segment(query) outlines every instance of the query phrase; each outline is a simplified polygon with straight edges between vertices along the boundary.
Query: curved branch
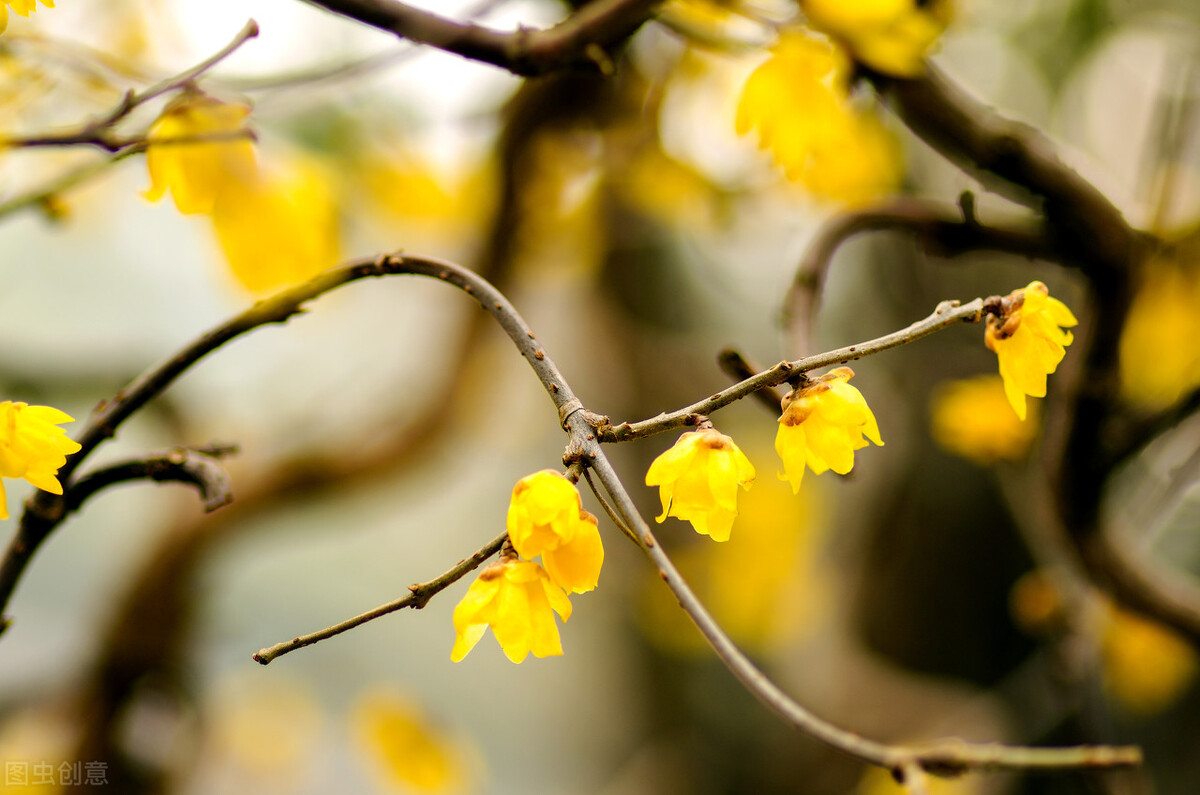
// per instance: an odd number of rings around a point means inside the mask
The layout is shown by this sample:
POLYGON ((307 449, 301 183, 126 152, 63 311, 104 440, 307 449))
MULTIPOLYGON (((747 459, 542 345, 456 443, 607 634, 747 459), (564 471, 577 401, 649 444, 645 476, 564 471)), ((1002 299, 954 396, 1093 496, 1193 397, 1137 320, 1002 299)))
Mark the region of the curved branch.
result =
POLYGON ((311 4, 420 44, 424 44, 474 60, 500 67, 521 76, 534 76, 565 69, 580 69, 609 73, 613 67, 608 51, 623 41, 649 19, 662 0, 596 0, 583 6, 557 25, 543 30, 521 28, 515 31, 500 31, 470 22, 459 22, 392 0, 305 0, 311 4))
MULTIPOLYGON (((435 259, 387 255, 371 260, 363 260, 323 273, 308 282, 262 301, 205 334, 156 367, 138 377, 111 400, 101 402, 89 418, 77 440, 82 447, 59 469, 58 476, 65 489, 71 487, 74 470, 104 441, 114 436, 122 423, 197 362, 231 340, 263 325, 283 323, 301 312, 305 303, 337 288, 365 278, 393 275, 422 275, 447 281, 474 297, 492 315, 515 342, 559 408, 561 420, 583 405, 567 392, 562 375, 548 359, 534 335, 505 297, 484 279, 458 265, 435 259)), ((0 562, 0 613, 5 609, 20 578, 38 548, 67 515, 64 497, 39 490, 26 506, 16 532, 0 562)))
POLYGON ((957 214, 943 203, 909 198, 900 198, 862 209, 838 214, 825 223, 807 247, 784 302, 783 325, 790 334, 797 353, 812 351, 812 326, 827 273, 837 250, 850 239, 860 234, 879 231, 898 231, 912 234, 918 246, 933 256, 949 258, 976 251, 997 251, 1035 259, 1061 259, 1062 255, 1043 225, 1035 223, 1002 227, 980 224, 971 213, 965 200, 957 214))
POLYGON ((64 514, 78 511, 88 499, 103 489, 122 483, 145 479, 161 482, 179 482, 197 487, 205 512, 211 512, 229 503, 233 499, 229 476, 217 462, 218 458, 236 452, 237 448, 229 445, 202 449, 176 448, 162 454, 120 462, 88 473, 72 483, 63 496, 64 514))

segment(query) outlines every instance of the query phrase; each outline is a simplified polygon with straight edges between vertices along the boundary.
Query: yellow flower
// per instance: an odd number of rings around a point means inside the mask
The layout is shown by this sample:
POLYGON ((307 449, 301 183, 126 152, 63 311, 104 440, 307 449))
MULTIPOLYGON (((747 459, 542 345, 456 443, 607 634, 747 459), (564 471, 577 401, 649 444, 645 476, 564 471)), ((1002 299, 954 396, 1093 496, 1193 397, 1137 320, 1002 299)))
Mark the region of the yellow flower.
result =
POLYGON ((876 71, 899 77, 916 77, 923 72, 925 56, 948 24, 951 13, 951 3, 945 0, 923 3, 916 0, 799 0, 810 25, 815 29, 828 34, 847 48, 855 58, 876 71))
POLYGON ((1033 281, 1025 288, 1014 291, 1003 300, 1001 314, 988 316, 985 337, 986 346, 998 355, 1000 373, 1008 401, 1021 421, 1026 418, 1026 395, 1039 398, 1046 396, 1046 376, 1055 371, 1065 354, 1065 349, 1073 340, 1072 334, 1059 328, 1075 326, 1078 321, 1064 304, 1048 295, 1048 289, 1041 281, 1033 281))
POLYGON ((789 179, 802 183, 815 194, 849 203, 862 203, 895 189, 901 177, 898 146, 875 116, 855 108, 850 101, 848 87, 850 64, 843 53, 826 42, 797 32, 785 33, 771 50, 771 57, 753 72, 745 84, 737 111, 736 128, 740 135, 757 128, 760 147, 768 151, 789 179))
POLYGON ((1196 651, 1177 634, 1167 628, 1110 605, 1101 641, 1101 654, 1104 665, 1104 682, 1107 692, 1129 711, 1141 714, 1157 713, 1174 703, 1193 682, 1198 668, 1196 651))
POLYGON ((748 490, 755 476, 754 467, 730 437, 710 428, 683 433, 672 447, 657 457, 648 470, 645 478, 647 486, 658 486, 663 512, 656 520, 661 523, 669 516, 690 522, 698 533, 709 536, 716 541, 728 541, 737 510, 738 485, 748 490))
POLYGON ((256 172, 253 145, 246 139, 189 143, 165 143, 174 139, 224 135, 233 136, 243 130, 250 108, 244 105, 231 105, 197 92, 186 92, 168 105, 153 125, 147 137, 150 144, 145 157, 152 185, 142 194, 149 200, 158 201, 169 188, 178 210, 184 214, 211 213, 217 198, 232 181, 245 182, 256 172))
POLYGON ((867 438, 877 445, 883 445, 876 420, 860 391, 847 383, 854 374, 849 367, 839 367, 789 394, 784 400, 785 404, 774 445, 783 462, 784 472, 779 477, 790 482, 794 492, 798 492, 806 466, 818 475, 830 469, 840 474, 847 474, 854 466, 854 451, 867 446, 867 438))
POLYGON ((245 288, 256 293, 302 283, 339 262, 339 246, 337 207, 323 172, 313 165, 300 161, 290 162, 283 174, 260 173, 228 181, 212 209, 212 218, 219 242, 234 275, 245 288))
MULTIPOLYGON (((55 494, 63 494, 62 486, 56 478, 57 470, 66 462, 66 456, 82 449, 79 444, 66 436, 65 431, 56 425, 73 421, 73 418, 58 409, 45 406, 31 406, 22 402, 3 401, 0 405, 0 478, 22 478, 37 488, 55 494)), ((3 483, 0 479, 0 519, 8 519, 3 483)))
MULTIPOLYGON (((36 11, 36 4, 37 0, 3 0, 0 4, 0 33, 4 32, 8 23, 7 9, 10 5, 14 12, 24 17, 28 17, 30 13, 36 11)), ((41 0, 44 6, 54 8, 54 0, 41 0)))
POLYGON ((390 784, 398 784, 407 790, 424 793, 463 792, 468 785, 467 755, 461 743, 431 723, 418 703, 391 689, 379 687, 373 689, 360 698, 353 712, 352 721, 361 744, 384 771, 390 784))
POLYGON ((931 402, 931 428, 934 439, 947 451, 985 465, 1001 460, 1018 460, 1027 452, 1037 433, 1037 422, 1023 422, 1007 410, 1008 402, 1000 376, 984 375, 945 383, 938 387, 931 402))
POLYGON ((453 621, 457 633, 451 656, 452 661, 461 661, 476 644, 490 626, 506 656, 515 663, 521 663, 531 651, 536 657, 557 656, 563 654, 558 629, 553 617, 555 611, 564 622, 571 616, 571 605, 564 591, 554 584, 541 566, 533 562, 507 558, 484 569, 454 610, 453 621))
POLYGON ((581 593, 595 589, 603 562, 604 552, 595 517, 581 509, 581 501, 577 488, 561 474, 552 470, 543 470, 520 479, 514 488, 507 516, 507 529, 510 541, 518 554, 527 559, 541 556, 547 572, 553 582, 568 592, 581 593))
POLYGON ((1156 259, 1147 264, 1145 277, 1136 294, 1120 342, 1121 393, 1140 406, 1150 409, 1165 409, 1200 384, 1200 346, 1194 342, 1200 338, 1200 270, 1165 259, 1156 259))

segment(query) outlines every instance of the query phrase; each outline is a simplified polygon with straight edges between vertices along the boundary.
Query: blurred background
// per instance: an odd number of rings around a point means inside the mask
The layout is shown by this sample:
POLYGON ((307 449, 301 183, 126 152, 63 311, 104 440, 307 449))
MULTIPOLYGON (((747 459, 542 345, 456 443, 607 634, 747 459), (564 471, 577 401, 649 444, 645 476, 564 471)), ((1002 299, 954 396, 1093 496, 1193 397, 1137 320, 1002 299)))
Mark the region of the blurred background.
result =
MULTIPOLYGON (((99 451, 90 466, 180 444, 234 443, 232 505, 205 516, 190 490, 142 483, 105 492, 55 533, 36 557, 7 612, 16 620, 0 642, 0 752, 5 791, 50 790, 103 773, 111 792, 870 793, 901 792, 888 778, 789 730, 742 689, 712 656, 639 552, 602 520, 608 558, 597 591, 578 597, 562 633, 565 656, 511 664, 489 636, 461 663, 451 664, 452 611, 469 578, 418 611, 399 612, 260 668, 252 653, 402 596, 409 584, 437 576, 500 532, 514 481, 560 462, 564 441, 553 405, 499 330, 465 297, 438 284, 399 277, 357 283, 322 298, 284 327, 265 327, 207 357, 99 451)), ((771 22, 795 13, 787 3, 736 6, 677 0, 628 44, 614 78, 568 75, 529 80, 403 42, 300 2, 63 1, 26 19, 13 15, 0 44, 0 129, 26 135, 101 115, 131 88, 183 70, 217 51, 253 16, 262 32, 200 83, 214 97, 251 104, 259 159, 316 173, 342 259, 401 249, 472 266, 508 294, 588 407, 618 420, 638 420, 692 403, 732 383, 716 356, 730 346, 759 366, 880 336, 926 316, 940 300, 1005 294, 1038 278, 1090 323, 1073 275, 1051 264, 993 254, 941 259, 901 233, 862 234, 836 251, 806 351, 780 320, 801 257, 822 223, 853 206, 788 179, 733 123, 742 84, 765 59, 771 22)), ((1170 632, 1112 607, 1083 584, 1046 535, 1036 417, 1021 427, 999 397, 994 359, 977 327, 962 327, 853 365, 887 444, 859 451, 852 475, 808 476, 798 496, 776 478, 775 413, 748 399, 712 417, 758 467, 729 542, 716 545, 673 518, 655 530, 731 636, 792 695, 824 717, 875 739, 901 742, 949 736, 1020 743, 1141 743, 1146 768, 1124 774, 978 775, 934 784, 933 793, 1188 792, 1200 774, 1195 650, 1170 632)), ((1130 404, 1159 409, 1200 383, 1195 225, 1200 215, 1200 146, 1196 117, 1200 9, 1190 2, 960 0, 933 62, 982 100, 1053 135, 1065 160, 1107 194, 1133 224, 1169 240, 1143 288, 1151 298, 1129 323, 1129 366, 1155 364, 1126 384, 1130 404)), ((103 157, 78 147, 0 153, 0 398, 59 407, 80 420, 130 379, 257 299, 231 271, 207 221, 145 199, 145 159, 132 156, 33 204, 19 199, 103 157)), ((1151 444, 1110 483, 1105 511, 1115 533, 1175 568, 1199 573, 1196 421, 1187 421, 1151 444)), ((953 203, 969 189, 981 220, 1007 223, 1027 215, 941 159, 880 108, 904 175, 888 194, 953 203)), ((569 10, 552 2, 424 3, 499 28, 552 25, 569 10)), ((657 495, 641 484, 647 464, 674 441, 673 433, 615 447, 610 454, 647 515, 658 513, 657 495)), ((9 511, 18 513, 30 487, 7 481, 9 511)), ((143 130, 158 111, 146 107, 128 123, 143 130)))

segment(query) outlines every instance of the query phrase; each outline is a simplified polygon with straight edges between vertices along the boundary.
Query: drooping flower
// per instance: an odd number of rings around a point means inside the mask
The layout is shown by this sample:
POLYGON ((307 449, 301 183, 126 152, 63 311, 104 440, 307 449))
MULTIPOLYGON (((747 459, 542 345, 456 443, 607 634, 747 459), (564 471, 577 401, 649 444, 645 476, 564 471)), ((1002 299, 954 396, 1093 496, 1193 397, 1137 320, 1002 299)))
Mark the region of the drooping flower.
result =
POLYGON ((826 41, 798 32, 784 33, 771 49, 771 57, 754 71, 746 81, 737 109, 736 130, 741 135, 757 129, 760 147, 768 151, 789 179, 801 183, 816 195, 851 204, 862 203, 893 190, 898 185, 901 174, 898 146, 875 115, 855 106, 849 95, 850 63, 844 53, 826 41))
POLYGON ((543 568, 537 563, 509 557, 484 569, 454 610, 453 621, 456 632, 456 639, 451 655, 453 662, 461 661, 476 644, 490 626, 506 656, 514 663, 521 663, 531 651, 537 658, 562 655, 560 636, 553 615, 556 611, 564 623, 571 616, 571 604, 563 590, 552 582, 543 568))
POLYGON ((219 242, 234 276, 248 291, 261 292, 302 283, 336 264, 339 257, 339 243, 337 206, 323 171, 312 163, 297 159, 288 162, 277 171, 266 169, 229 179, 212 208, 212 220, 219 242))
POLYGON ((1041 281, 1033 281, 1027 287, 1014 291, 1002 301, 1000 314, 988 315, 984 343, 998 355, 999 368, 1008 401, 1020 419, 1026 418, 1026 395, 1039 398, 1046 396, 1046 376, 1055 371, 1073 337, 1071 333, 1059 327, 1074 327, 1078 321, 1063 303, 1049 296, 1047 287, 1041 281))
POLYGON ((603 562, 604 552, 595 517, 581 509, 581 501, 577 488, 560 473, 547 469, 522 478, 514 487, 507 517, 507 527, 509 539, 517 553, 524 558, 531 559, 541 556, 547 572, 554 583, 570 593, 583 593, 595 588, 603 562))
POLYGON ((658 487, 663 512, 656 520, 661 523, 669 516, 690 522, 698 533, 708 535, 716 541, 728 541, 737 510, 738 487, 749 488, 755 476, 754 467, 730 437, 710 427, 682 434, 672 447, 657 457, 646 473, 646 485, 658 487))
MULTIPOLYGON (((14 12, 24 17, 28 17, 30 13, 36 11, 36 4, 37 0, 0 0, 0 33, 5 32, 8 22, 7 10, 10 5, 14 12)), ((43 5, 50 8, 54 8, 54 0, 42 0, 43 5)))
POLYGON ((167 105, 149 132, 146 160, 152 185, 143 193, 148 200, 158 201, 169 189, 179 211, 186 214, 211 213, 217 198, 232 181, 247 182, 256 171, 253 145, 249 140, 234 137, 245 130, 245 122, 250 110, 249 106, 224 103, 212 97, 194 91, 184 93, 167 105), (227 136, 231 139, 186 143, 170 143, 178 139, 227 136))
POLYGON ((849 50, 855 58, 875 70, 893 76, 910 78, 923 73, 925 57, 948 23, 951 15, 951 3, 947 0, 920 2, 916 0, 800 0, 800 5, 812 27, 831 36, 849 50))
POLYGON ((1034 440, 1038 429, 1035 415, 1030 422, 1023 422, 1007 410, 1008 402, 1001 378, 996 375, 984 375, 944 383, 935 391, 931 403, 931 431, 936 442, 947 451, 987 466, 1000 460, 1017 460, 1025 454, 1034 440))
POLYGON ((854 451, 867 446, 868 439, 878 445, 883 445, 876 419, 860 391, 848 383, 855 373, 848 367, 839 367, 801 387, 784 398, 784 407, 774 445, 783 462, 784 471, 779 477, 790 482, 794 493, 798 492, 806 466, 818 475, 830 469, 840 474, 847 474, 854 466, 854 451))
MULTIPOLYGON (((66 462, 66 456, 82 449, 79 444, 66 436, 65 430, 56 426, 62 423, 73 422, 73 418, 58 409, 45 406, 31 406, 22 402, 3 401, 0 405, 0 478, 22 478, 37 488, 55 494, 63 494, 63 489, 56 476, 58 469, 66 462)), ((3 481, 0 479, 0 519, 8 519, 3 481)))

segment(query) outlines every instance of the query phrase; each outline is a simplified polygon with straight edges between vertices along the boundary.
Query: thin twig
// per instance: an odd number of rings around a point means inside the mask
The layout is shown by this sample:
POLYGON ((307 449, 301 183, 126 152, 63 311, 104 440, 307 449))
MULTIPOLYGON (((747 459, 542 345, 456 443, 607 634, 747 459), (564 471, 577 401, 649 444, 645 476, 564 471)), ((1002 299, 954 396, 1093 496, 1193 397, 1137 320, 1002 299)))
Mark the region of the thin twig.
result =
POLYGON ((946 258, 982 251, 999 251, 1033 259, 1060 259, 1055 242, 1040 223, 1003 226, 982 224, 965 210, 956 213, 943 203, 911 198, 888 200, 875 206, 838 214, 825 223, 806 248, 784 302, 782 324, 788 333, 793 351, 801 355, 814 349, 813 332, 817 305, 835 254, 844 243, 861 234, 880 231, 897 231, 912 235, 917 245, 929 255, 946 258))
POLYGON ((368 622, 404 608, 421 609, 437 594, 460 579, 499 551, 508 536, 505 531, 468 558, 461 561, 448 571, 429 581, 409 586, 409 594, 356 616, 321 630, 261 649, 251 657, 257 662, 266 665, 285 654, 335 636, 368 622))
POLYGON ((233 498, 229 476, 217 462, 218 458, 236 451, 235 447, 222 446, 202 449, 176 448, 161 454, 154 454, 109 465, 81 476, 64 493, 64 510, 68 513, 78 511, 89 498, 104 489, 120 483, 146 479, 158 482, 179 482, 195 486, 200 494, 205 512, 211 512, 229 503, 233 498))
POLYGON ((128 147, 143 143, 144 136, 121 137, 113 135, 113 128, 137 108, 165 93, 182 88, 226 58, 260 32, 255 20, 249 20, 243 28, 224 48, 198 64, 176 75, 163 80, 138 92, 130 90, 122 98, 107 114, 83 124, 77 130, 56 134, 0 139, 0 144, 9 148, 60 147, 64 146, 85 145, 97 146, 110 152, 118 152, 128 147))
POLYGON ((604 496, 604 492, 596 485, 591 476, 589 467, 583 467, 583 474, 592 492, 597 499, 605 513, 617 528, 628 538, 636 544, 641 543, 630 527, 620 517, 608 499, 604 496))
POLYGON ((811 370, 849 362, 912 342, 956 324, 979 322, 983 314, 984 300, 977 298, 963 305, 953 300, 942 302, 931 315, 903 329, 875 339, 792 361, 784 361, 707 398, 684 408, 635 423, 627 422, 599 429, 601 440, 605 442, 620 442, 655 434, 663 431, 688 425, 696 415, 705 415, 767 387, 774 387, 811 370))

